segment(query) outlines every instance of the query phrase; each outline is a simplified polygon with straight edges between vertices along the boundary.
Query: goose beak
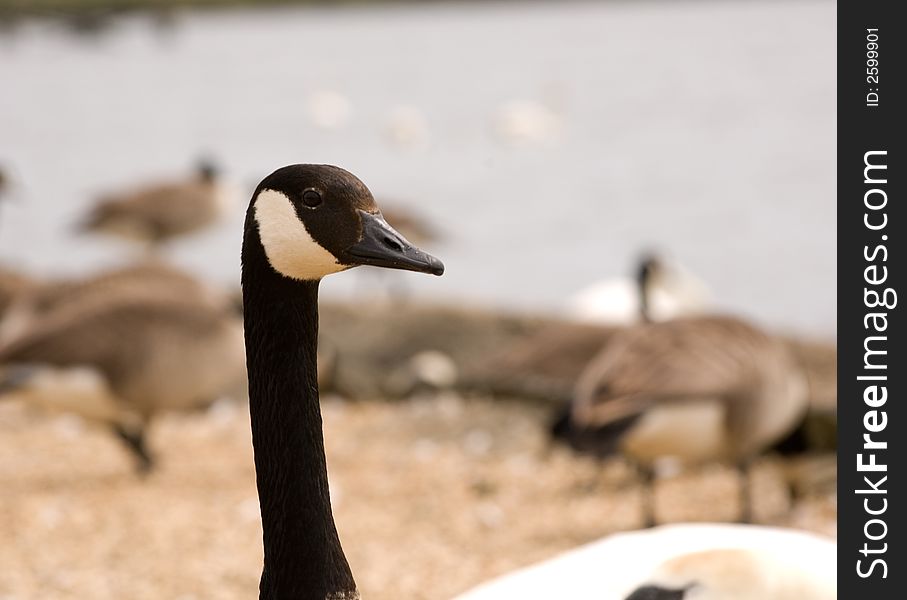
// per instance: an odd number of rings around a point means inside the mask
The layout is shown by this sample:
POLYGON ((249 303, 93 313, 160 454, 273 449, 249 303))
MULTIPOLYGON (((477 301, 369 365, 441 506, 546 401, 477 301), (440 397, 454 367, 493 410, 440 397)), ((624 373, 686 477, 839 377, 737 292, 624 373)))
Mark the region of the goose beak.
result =
POLYGON ((380 213, 374 214, 360 210, 359 214, 362 222, 362 234, 360 240, 345 251, 351 264, 356 265, 366 265, 414 271, 442 276, 445 267, 441 261, 416 247, 408 241, 388 224, 380 213))

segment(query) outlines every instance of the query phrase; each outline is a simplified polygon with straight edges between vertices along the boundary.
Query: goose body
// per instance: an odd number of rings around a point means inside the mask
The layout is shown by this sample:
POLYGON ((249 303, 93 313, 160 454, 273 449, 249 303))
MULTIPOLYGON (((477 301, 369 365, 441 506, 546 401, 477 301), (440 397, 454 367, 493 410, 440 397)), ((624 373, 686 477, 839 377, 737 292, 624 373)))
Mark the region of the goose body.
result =
POLYGON ((703 316, 640 325, 617 332, 602 351, 588 365, 577 382, 569 412, 566 436, 577 448, 604 454, 619 449, 648 466, 660 457, 672 457, 688 463, 716 460, 739 462, 752 457, 791 431, 805 412, 808 400, 805 376, 784 342, 741 320, 731 317, 703 316))
POLYGON ((180 236, 195 232, 212 225, 229 210, 229 200, 225 191, 218 181, 216 169, 205 163, 200 166, 197 175, 187 180, 155 183, 103 197, 96 204, 81 223, 79 228, 85 231, 113 235, 153 247, 180 236))
MULTIPOLYGON (((162 262, 154 261, 145 261, 111 269, 82 278, 44 281, 29 281, 28 285, 20 284, 10 291, 4 310, 0 312, 0 346, 26 331, 30 325, 60 309, 71 312, 81 310, 83 306, 101 303, 120 302, 129 298, 144 301, 150 298, 184 300, 202 303, 218 311, 229 309, 232 303, 227 294, 206 284, 190 274, 162 262)), ((0 296, 4 287, 4 275, 0 272, 0 296)))
POLYGON ((129 288, 123 272, 98 278, 112 284, 106 287, 95 281, 62 295, 60 306, 48 310, 17 334, 0 345, 0 394, 46 408, 68 411, 111 427, 138 457, 140 470, 150 469, 152 460, 144 444, 144 431, 155 415, 166 410, 192 410, 201 408, 226 395, 237 395, 244 383, 244 348, 241 322, 230 310, 177 290, 151 292, 153 284, 167 285, 162 278, 129 288))
POLYGON ((594 598, 598 600, 833 600, 836 596, 836 544, 832 540, 809 533, 786 529, 747 525, 711 524, 680 524, 609 536, 546 561, 503 576, 458 596, 455 600, 549 600, 553 598, 594 598))
POLYGON ((318 290, 321 277, 363 264, 441 275, 443 264, 413 246, 386 223, 366 185, 345 170, 325 165, 295 165, 276 170, 259 184, 250 203, 246 219, 242 255, 242 284, 252 440, 263 528, 264 564, 260 586, 261 599, 352 600, 360 596, 342 548, 331 510, 317 380, 318 290))
MULTIPOLYGON (((638 466, 645 482, 651 483, 659 464, 687 466, 709 462, 727 462, 740 468, 741 521, 751 520, 748 468, 752 458, 792 431, 804 419, 809 400, 806 374, 791 354, 786 343, 737 318, 718 316, 701 316, 638 325, 618 331, 583 371, 575 386, 573 397, 554 425, 552 434, 567 441, 574 449, 602 457, 619 451, 638 466)), ((643 489, 643 514, 648 526, 657 522, 651 489, 643 489)))

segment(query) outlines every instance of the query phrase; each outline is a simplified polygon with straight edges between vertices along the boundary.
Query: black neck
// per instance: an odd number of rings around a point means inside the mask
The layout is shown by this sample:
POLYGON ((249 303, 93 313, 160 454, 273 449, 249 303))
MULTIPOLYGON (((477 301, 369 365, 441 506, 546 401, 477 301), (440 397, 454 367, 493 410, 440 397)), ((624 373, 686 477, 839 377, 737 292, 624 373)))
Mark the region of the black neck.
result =
POLYGON ((652 322, 651 307, 651 274, 647 268, 643 268, 637 275, 637 284, 639 300, 639 314, 641 322, 646 323, 652 322))
POLYGON ((243 300, 252 438, 263 529, 264 568, 260 585, 260 598, 270 600, 351 600, 358 597, 352 575, 339 541, 331 510, 317 381, 318 281, 302 282, 283 277, 272 269, 255 234, 251 241, 248 227, 243 252, 243 300))

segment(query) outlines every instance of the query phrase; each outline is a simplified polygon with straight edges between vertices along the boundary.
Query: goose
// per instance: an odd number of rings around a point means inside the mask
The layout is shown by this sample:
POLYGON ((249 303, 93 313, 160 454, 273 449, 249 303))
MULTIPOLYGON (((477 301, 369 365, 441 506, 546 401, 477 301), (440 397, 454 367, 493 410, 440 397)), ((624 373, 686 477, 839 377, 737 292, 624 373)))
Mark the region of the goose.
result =
MULTIPOLYGON (((0 165, 0 211, 3 207, 9 201, 13 199, 14 187, 10 177, 4 170, 2 165, 0 165)), ((2 224, 1 220, 0 224, 2 224)))
POLYGON ((264 562, 260 585, 260 599, 292 598, 302 600, 351 600, 359 597, 353 577, 342 549, 331 510, 316 370, 319 282, 324 276, 362 264, 441 275, 444 269, 442 262, 418 249, 391 228, 383 218, 368 188, 354 175, 338 167, 326 165, 292 165, 278 169, 261 181, 254 193, 247 212, 242 250, 242 283, 252 439, 263 530, 264 562))
MULTIPOLYGON (((748 461, 790 432, 804 418, 808 405, 808 389, 805 373, 783 341, 736 317, 710 315, 643 324, 617 331, 583 371, 576 383, 572 400, 554 427, 555 436, 563 438, 576 449, 603 457, 618 450, 638 464, 648 480, 656 464, 667 457, 686 465, 718 460, 737 464, 741 469, 742 520, 749 520, 748 461)), ((655 521, 654 508, 647 497, 645 515, 650 525, 655 521)))
POLYGON ((54 281, 34 288, 29 295, 35 309, 43 313, 49 312, 65 304, 71 304, 75 301, 84 302, 123 294, 148 295, 161 295, 176 298, 191 298, 210 305, 213 309, 227 309, 233 302, 227 293, 206 283, 184 270, 160 260, 146 259, 101 271, 86 278, 54 281))
POLYGON ((192 178, 181 181, 169 181, 145 185, 101 198, 78 225, 80 231, 108 234, 140 243, 150 248, 154 248, 177 237, 198 231, 213 224, 228 212, 230 202, 227 192, 219 183, 218 169, 209 161, 200 161, 197 172, 192 178))
POLYGON ((549 600, 553 598, 595 598, 601 600, 833 600, 836 596, 836 542, 812 533, 783 528, 734 524, 673 524, 645 530, 611 535, 548 560, 504 575, 457 596, 454 600, 501 600, 515 598, 523 600, 549 600))
POLYGON ((569 301, 567 314, 555 319, 547 319, 544 324, 509 344, 498 344, 497 352, 475 363, 466 377, 469 385, 501 394, 535 398, 549 402, 566 403, 572 395, 572 390, 583 368, 603 347, 620 325, 663 320, 675 310, 692 311, 699 303, 693 298, 704 297, 704 287, 684 270, 654 253, 644 253, 637 262, 634 277, 603 282, 593 285, 569 301))
POLYGON ((386 201, 382 201, 382 213, 389 224, 408 239, 418 244, 428 244, 437 242, 442 238, 436 227, 423 215, 418 212, 399 205, 387 205, 386 201))
POLYGON ((26 275, 10 268, 0 265, 0 320, 2 320, 9 309, 23 293, 32 288, 36 283, 33 279, 26 275))
POLYGON ((113 285, 88 284, 62 295, 61 305, 41 314, 16 335, 0 344, 0 396, 53 410, 70 412, 110 428, 135 456, 138 473, 148 473, 155 464, 146 444, 146 432, 155 415, 166 410, 193 410, 203 408, 221 397, 241 394, 245 383, 242 323, 233 310, 217 306, 203 297, 187 293, 187 287, 167 288, 176 278, 159 277, 139 283, 120 274, 107 277, 113 285))
POLYGON ((600 281, 582 289, 567 299, 566 312, 569 317, 584 322, 612 325, 627 325, 639 322, 658 321, 701 312, 709 304, 709 293, 704 283, 673 261, 668 261, 654 253, 645 253, 638 260, 633 278, 619 278, 600 281))
POLYGON ((43 281, 31 281, 26 284, 19 283, 15 294, 10 293, 4 294, 2 290, 14 282, 12 272, 6 275, 0 270, 0 306, 6 306, 0 313, 0 343, 14 339, 36 321, 61 308, 72 312, 74 306, 123 300, 126 296, 138 299, 157 298, 191 299, 209 305, 216 310, 223 310, 237 306, 228 294, 201 281, 187 272, 157 260, 145 260, 113 268, 84 278, 43 281), (8 297, 5 305, 2 299, 4 295, 8 297))

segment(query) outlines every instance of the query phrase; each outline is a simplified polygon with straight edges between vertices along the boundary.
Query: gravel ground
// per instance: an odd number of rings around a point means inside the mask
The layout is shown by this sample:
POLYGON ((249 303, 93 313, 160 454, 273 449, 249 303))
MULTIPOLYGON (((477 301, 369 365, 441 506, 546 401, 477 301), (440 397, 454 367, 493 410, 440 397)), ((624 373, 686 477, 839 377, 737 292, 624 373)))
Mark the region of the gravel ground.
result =
MULTIPOLYGON (((641 526, 639 489, 631 469, 618 459, 601 463, 550 445, 543 432, 548 413, 534 405, 445 395, 399 403, 324 401, 325 429, 336 521, 364 599, 444 599, 481 581, 612 532, 641 526)), ((220 404, 205 414, 164 417, 152 431, 151 440, 161 468, 145 480, 132 475, 130 458, 111 435, 69 417, 35 414, 16 404, 0 405, 0 600, 113 598, 124 599, 248 599, 256 596, 261 556, 260 527, 246 408, 220 404)), ((754 506, 757 521, 798 527, 835 535, 834 457, 820 456, 794 463, 768 457, 758 462, 753 472, 754 506), (832 476, 805 484, 809 494, 792 504, 782 481, 787 472, 809 479, 824 471, 832 476)), ((659 521, 734 520, 738 509, 738 479, 734 469, 714 466, 660 479, 656 492, 659 521)))

